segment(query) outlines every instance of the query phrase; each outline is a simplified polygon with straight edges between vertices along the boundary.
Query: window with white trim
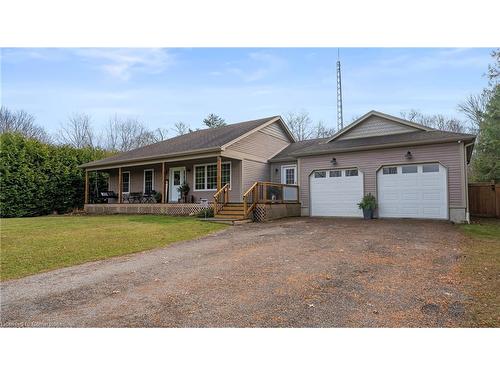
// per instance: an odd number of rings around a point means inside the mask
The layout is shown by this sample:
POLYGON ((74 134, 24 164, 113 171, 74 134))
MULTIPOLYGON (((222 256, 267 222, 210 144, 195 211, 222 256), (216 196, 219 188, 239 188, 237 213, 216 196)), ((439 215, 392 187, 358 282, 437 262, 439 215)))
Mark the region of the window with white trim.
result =
POLYGON ((439 164, 435 163, 437 164, 423 164, 422 171, 424 173, 435 172, 439 172, 439 164))
POLYGON ((329 177, 341 177, 342 175, 341 170, 333 170, 329 171, 329 177))
POLYGON ((154 170, 152 169, 146 169, 148 170, 144 170, 144 187, 143 192, 146 194, 151 194, 154 189, 154 170))
POLYGON ((122 193, 130 193, 130 172, 127 171, 122 173, 122 193))
POLYGON ((294 165, 289 165, 287 166, 282 166, 281 169, 281 183, 286 184, 292 185, 296 185, 297 183, 297 175, 296 166, 294 165))
MULTIPOLYGON (((217 164, 210 164, 198 165, 194 166, 194 191, 207 190, 217 190, 217 164)), ((231 184, 231 162, 223 162, 221 166, 221 177, 222 187, 226 184, 231 184)))
POLYGON ((406 165, 408 166, 403 166, 401 167, 402 171, 403 174, 416 173, 417 173, 417 166, 415 165, 406 165))
POLYGON ((345 177, 359 176, 358 175, 358 170, 356 169, 348 169, 346 170, 345 171, 345 177))
POLYGON ((383 169, 383 173, 384 175, 397 174, 397 167, 384 167, 383 169))
POLYGON ((314 173, 314 178, 326 178, 326 171, 317 171, 315 172, 314 173))

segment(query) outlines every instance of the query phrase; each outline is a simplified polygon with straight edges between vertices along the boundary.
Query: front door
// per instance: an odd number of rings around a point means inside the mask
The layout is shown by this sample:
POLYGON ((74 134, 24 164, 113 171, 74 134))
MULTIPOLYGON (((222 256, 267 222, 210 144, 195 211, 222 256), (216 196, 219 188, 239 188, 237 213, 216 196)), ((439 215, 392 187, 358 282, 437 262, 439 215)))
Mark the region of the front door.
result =
POLYGON ((170 168, 169 189, 169 202, 178 202, 181 197, 181 195, 178 189, 184 182, 185 180, 186 171, 185 167, 176 167, 170 168))

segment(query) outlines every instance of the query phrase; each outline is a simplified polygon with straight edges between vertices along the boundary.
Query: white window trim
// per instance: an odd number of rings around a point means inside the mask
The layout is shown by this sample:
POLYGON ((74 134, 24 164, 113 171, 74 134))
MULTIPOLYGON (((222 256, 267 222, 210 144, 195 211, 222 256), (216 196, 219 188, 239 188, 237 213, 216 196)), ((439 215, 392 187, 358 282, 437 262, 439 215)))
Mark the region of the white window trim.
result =
POLYGON ((281 166, 281 182, 282 184, 286 184, 286 169, 294 169, 294 183, 291 185, 297 185, 297 166, 295 165, 285 165, 281 166))
POLYGON ((143 191, 144 195, 146 193, 145 188, 145 182, 146 172, 151 171, 152 173, 152 191, 155 191, 155 173, 154 169, 144 169, 143 174, 143 191))
POLYGON ((122 181, 120 181, 121 188, 122 192, 122 194, 128 194, 130 193, 131 181, 131 176, 130 171, 123 171, 122 174, 122 181), (128 191, 123 191, 123 176, 124 174, 128 174, 129 175, 128 182, 128 191))
MULTIPOLYGON (((217 191, 217 189, 206 189, 207 183, 207 169, 206 167, 210 165, 217 165, 217 163, 206 163, 204 164, 197 164, 193 165, 193 191, 217 191), (196 167, 200 167, 203 166, 204 168, 204 183, 205 189, 196 189, 196 167)), ((221 163, 222 165, 227 164, 229 164, 229 181, 230 189, 231 191, 232 183, 232 168, 231 161, 226 161, 221 163)))

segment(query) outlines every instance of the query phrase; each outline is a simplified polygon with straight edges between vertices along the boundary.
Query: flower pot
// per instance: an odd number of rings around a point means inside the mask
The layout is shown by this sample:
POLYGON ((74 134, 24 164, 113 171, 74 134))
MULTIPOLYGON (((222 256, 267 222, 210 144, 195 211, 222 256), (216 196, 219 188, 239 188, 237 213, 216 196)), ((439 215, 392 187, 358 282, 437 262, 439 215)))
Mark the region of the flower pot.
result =
POLYGON ((373 210, 369 208, 365 208, 364 210, 363 208, 363 213, 364 219, 373 219, 373 210))

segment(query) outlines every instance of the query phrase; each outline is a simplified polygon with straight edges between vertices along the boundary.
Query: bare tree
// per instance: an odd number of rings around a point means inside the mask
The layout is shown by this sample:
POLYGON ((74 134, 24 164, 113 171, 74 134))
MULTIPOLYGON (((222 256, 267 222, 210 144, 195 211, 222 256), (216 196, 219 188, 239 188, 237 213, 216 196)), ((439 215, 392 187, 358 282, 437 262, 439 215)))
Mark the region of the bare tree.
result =
POLYGON ((60 129, 56 137, 59 142, 65 144, 78 148, 89 147, 95 147, 95 135, 91 125, 91 119, 90 115, 83 113, 74 113, 68 117, 66 123, 62 124, 60 129))
POLYGON ((158 128, 154 130, 153 135, 154 138, 156 142, 164 141, 164 140, 168 139, 168 129, 167 129, 158 128))
POLYGON ((50 138, 46 131, 35 123, 35 117, 23 110, 19 110, 14 112, 4 106, 0 106, 0 133, 12 132, 19 133, 27 137, 39 140, 43 142, 50 142, 50 138))
POLYGON ((490 100, 492 95, 492 91, 485 89, 481 94, 471 95, 463 102, 458 105, 458 110, 464 114, 469 120, 473 127, 478 128, 483 120, 487 105, 490 100))
POLYGON ((316 138, 324 138, 333 136, 336 132, 334 128, 329 128, 325 125, 323 121, 319 121, 313 129, 313 137, 316 138))
POLYGON ((183 135, 188 133, 189 131, 190 133, 190 126, 185 123, 181 121, 180 122, 176 122, 174 125, 175 130, 178 136, 179 135, 183 135))
POLYGON ((295 137, 299 141, 309 139, 314 136, 314 131, 311 126, 312 122, 307 112, 304 111, 299 113, 292 112, 288 112, 284 117, 287 124, 290 130, 295 137))
POLYGON ((120 118, 116 115, 109 120, 109 124, 106 133, 105 147, 110 150, 117 151, 127 151, 153 143, 157 142, 159 134, 147 129, 142 122, 135 118, 120 118))
POLYGON ((412 109, 407 112, 400 112, 401 117, 407 120, 421 124, 425 126, 444 131, 459 132, 457 133, 475 132, 473 128, 469 127, 465 122, 457 118, 440 114, 436 115, 427 115, 415 109, 412 109))
POLYGON ((500 76, 500 48, 496 49, 491 52, 491 56, 494 60, 494 63, 488 65, 488 71, 487 76, 489 80, 489 85, 495 87, 498 83, 498 79, 500 76))

